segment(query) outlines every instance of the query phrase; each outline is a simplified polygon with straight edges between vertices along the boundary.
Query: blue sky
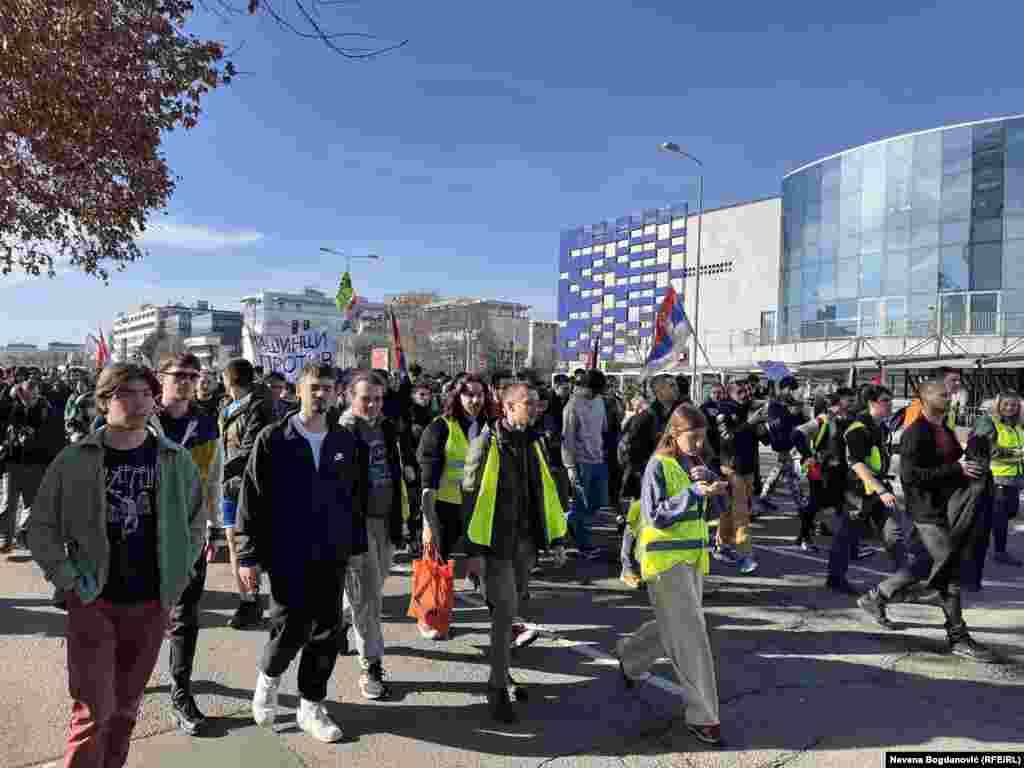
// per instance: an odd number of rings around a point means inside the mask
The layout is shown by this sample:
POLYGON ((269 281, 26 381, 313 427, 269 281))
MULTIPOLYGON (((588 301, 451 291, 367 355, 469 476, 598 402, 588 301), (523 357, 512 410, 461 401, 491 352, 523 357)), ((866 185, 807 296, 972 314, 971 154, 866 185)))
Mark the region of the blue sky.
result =
POLYGON ((81 340, 85 333, 139 303, 204 298, 223 308, 237 308, 238 297, 263 289, 333 288, 345 264, 318 252, 320 245, 383 256, 379 264, 355 263, 356 291, 373 298, 407 289, 525 301, 539 318, 555 317, 558 232, 563 228, 685 199, 696 205, 691 166, 654 151, 660 141, 671 138, 704 160, 709 207, 779 193, 783 173, 823 155, 897 133, 1024 111, 1024 83, 1019 76, 1019 36, 1024 10, 1008 2, 992 13, 965 13, 963 2, 758 3, 681 3, 676 0, 517 2, 365 0, 324 12, 323 21, 333 29, 375 32, 387 40, 410 38, 407 48, 370 63, 345 62, 316 43, 295 38, 265 19, 197 17, 194 31, 242 46, 234 59, 246 74, 208 99, 200 128, 168 136, 165 151, 180 182, 169 210, 147 236, 148 259, 113 277, 110 286, 70 273, 53 280, 0 277, 0 341, 81 340))

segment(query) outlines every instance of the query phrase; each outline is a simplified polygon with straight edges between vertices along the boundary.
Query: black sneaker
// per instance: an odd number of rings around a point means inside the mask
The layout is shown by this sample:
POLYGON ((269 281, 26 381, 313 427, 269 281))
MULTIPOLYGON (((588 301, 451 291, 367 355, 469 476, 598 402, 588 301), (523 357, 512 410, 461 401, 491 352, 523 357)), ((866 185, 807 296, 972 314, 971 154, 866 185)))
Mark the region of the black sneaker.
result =
POLYGON ((823 522, 819 522, 817 527, 818 535, 824 537, 830 537, 833 535, 832 532, 827 525, 823 522))
POLYGON ((499 688, 488 688, 488 704, 491 716, 496 721, 510 724, 518 722, 518 716, 512 703, 509 696, 509 692, 507 686, 503 686, 499 688))
POLYGON ((510 699, 519 702, 526 702, 529 698, 529 692, 527 687, 523 684, 517 681, 509 673, 508 680, 508 690, 510 699))
POLYGON ((977 642, 968 634, 965 633, 960 639, 950 641, 950 653, 957 656, 982 663, 995 663, 999 660, 995 653, 985 646, 977 642))
POLYGON ((193 697, 187 694, 172 694, 172 714, 178 728, 187 735, 194 736, 198 734, 206 722, 206 717, 198 708, 193 697))
POLYGON ((884 628, 889 629, 894 628, 894 624, 889 620, 886 614, 885 600, 877 589, 873 589, 860 597, 857 602, 858 606, 874 620, 878 624, 884 628))
POLYGON ((381 661, 371 663, 368 669, 363 672, 359 680, 359 685, 362 696, 367 699, 372 700, 377 700, 385 698, 390 694, 390 690, 384 679, 384 673, 381 661))
POLYGON ((239 605, 231 619, 228 622, 228 626, 237 630, 254 628, 258 628, 262 626, 262 608, 258 597, 255 601, 240 601, 239 605))

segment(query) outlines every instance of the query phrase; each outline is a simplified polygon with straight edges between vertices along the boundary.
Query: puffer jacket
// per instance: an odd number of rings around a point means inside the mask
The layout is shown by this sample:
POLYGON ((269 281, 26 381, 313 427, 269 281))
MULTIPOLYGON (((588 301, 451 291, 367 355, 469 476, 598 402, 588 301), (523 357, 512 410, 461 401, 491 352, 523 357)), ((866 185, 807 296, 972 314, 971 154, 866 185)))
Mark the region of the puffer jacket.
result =
POLYGON ((220 432, 224 450, 223 483, 223 497, 237 502, 241 491, 242 479, 249 457, 258 436, 264 428, 275 421, 268 391, 257 387, 242 399, 241 405, 229 416, 225 415, 226 411, 222 410, 220 418, 220 432))

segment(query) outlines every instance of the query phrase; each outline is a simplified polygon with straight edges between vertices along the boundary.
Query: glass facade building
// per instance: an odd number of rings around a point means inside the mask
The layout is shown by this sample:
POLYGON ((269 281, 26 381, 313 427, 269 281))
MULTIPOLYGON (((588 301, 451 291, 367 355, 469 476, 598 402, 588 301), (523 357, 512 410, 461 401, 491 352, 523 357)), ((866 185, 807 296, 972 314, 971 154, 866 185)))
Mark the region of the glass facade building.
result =
POLYGON ((782 248, 778 333, 780 342, 856 336, 924 336, 932 333, 985 335, 1024 332, 1024 117, 1012 117, 952 126, 901 136, 849 150, 798 169, 783 179, 782 248))
POLYGON ((562 362, 585 361, 597 339, 600 359, 607 361, 639 362, 645 355, 653 336, 654 318, 668 286, 672 284, 679 293, 683 292, 683 279, 687 276, 686 249, 687 207, 681 204, 660 209, 649 209, 640 213, 563 231, 560 236, 558 296, 559 319, 558 354, 562 362))

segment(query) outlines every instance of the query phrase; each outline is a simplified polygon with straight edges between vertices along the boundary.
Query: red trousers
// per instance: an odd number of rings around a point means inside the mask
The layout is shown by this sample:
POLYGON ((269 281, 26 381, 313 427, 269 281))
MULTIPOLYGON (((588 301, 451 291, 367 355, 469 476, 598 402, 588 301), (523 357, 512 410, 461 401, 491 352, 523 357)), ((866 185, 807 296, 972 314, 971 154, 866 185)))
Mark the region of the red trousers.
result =
POLYGON ((117 604, 101 599, 86 605, 72 592, 67 601, 68 610, 66 638, 69 691, 73 702, 64 762, 64 768, 121 768, 127 759, 131 734, 134 728, 145 687, 155 666, 168 622, 168 612, 156 601, 128 604, 117 604))

